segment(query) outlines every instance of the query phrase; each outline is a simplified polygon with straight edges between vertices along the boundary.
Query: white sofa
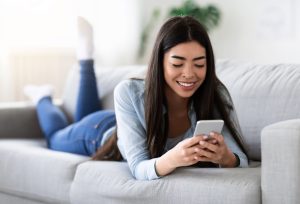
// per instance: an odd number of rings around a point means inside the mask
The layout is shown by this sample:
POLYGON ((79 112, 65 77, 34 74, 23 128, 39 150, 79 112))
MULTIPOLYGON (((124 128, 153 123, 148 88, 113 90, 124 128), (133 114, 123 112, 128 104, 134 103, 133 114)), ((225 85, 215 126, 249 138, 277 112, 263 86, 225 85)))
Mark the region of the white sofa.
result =
MULTIPOLYGON (((89 161, 89 157, 54 151, 47 149, 38 124, 34 107, 26 103, 22 105, 1 105, 0 110, 0 163, 0 203, 7 204, 68 203, 80 204, 113 203, 188 203, 235 204, 278 203, 295 204, 300 202, 300 65, 279 64, 269 65, 263 65, 225 60, 220 60, 217 64, 217 74, 228 88, 232 96, 246 141, 250 148, 251 167, 247 168, 223 169, 197 168, 181 168, 161 179, 150 181, 138 181, 133 178, 125 162, 117 162, 89 161)), ((143 76, 146 66, 129 66, 112 69, 102 68, 97 69, 97 76, 100 93, 105 108, 113 108, 113 90, 116 84, 123 79, 135 76, 143 76)), ((78 84, 78 69, 74 68, 69 75, 65 88, 65 92, 61 106, 72 119, 76 97, 76 92, 78 84)))

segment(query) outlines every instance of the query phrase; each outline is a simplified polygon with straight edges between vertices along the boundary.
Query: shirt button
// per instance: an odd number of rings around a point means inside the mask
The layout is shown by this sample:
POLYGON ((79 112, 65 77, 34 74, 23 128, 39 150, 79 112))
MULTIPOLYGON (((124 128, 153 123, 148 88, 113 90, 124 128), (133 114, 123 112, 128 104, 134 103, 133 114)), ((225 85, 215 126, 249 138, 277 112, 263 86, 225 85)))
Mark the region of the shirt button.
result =
POLYGON ((92 140, 92 144, 96 144, 96 141, 94 140, 92 140))

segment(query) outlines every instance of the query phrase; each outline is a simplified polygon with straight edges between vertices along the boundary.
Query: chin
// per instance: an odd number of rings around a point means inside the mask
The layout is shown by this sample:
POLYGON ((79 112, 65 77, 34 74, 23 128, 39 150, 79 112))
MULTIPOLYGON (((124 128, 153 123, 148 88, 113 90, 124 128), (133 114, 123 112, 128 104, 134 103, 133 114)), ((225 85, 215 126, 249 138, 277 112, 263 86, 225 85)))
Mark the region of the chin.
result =
POLYGON ((177 93, 177 95, 183 98, 187 98, 187 99, 191 97, 192 97, 195 92, 191 92, 193 93, 177 93))

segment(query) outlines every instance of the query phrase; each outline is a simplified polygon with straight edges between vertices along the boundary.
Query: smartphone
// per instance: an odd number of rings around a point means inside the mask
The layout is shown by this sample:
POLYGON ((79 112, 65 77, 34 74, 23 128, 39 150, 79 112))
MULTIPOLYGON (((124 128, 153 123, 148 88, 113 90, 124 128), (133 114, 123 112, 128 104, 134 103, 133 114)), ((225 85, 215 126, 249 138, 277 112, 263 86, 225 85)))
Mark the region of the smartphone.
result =
POLYGON ((194 132, 194 136, 203 134, 209 136, 207 137, 211 137, 209 135, 210 132, 216 132, 221 133, 224 123, 224 121, 222 120, 201 120, 197 122, 196 127, 194 132))

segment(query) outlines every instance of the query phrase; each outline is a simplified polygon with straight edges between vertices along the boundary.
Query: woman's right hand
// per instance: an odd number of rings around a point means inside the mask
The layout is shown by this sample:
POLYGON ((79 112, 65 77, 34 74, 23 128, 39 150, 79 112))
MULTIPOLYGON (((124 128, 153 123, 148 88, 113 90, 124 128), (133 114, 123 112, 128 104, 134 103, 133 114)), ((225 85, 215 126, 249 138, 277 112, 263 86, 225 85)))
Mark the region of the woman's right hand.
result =
POLYGON ((156 171, 159 176, 163 176, 168 174, 175 170, 178 167, 185 166, 189 166, 194 164, 198 162, 198 151, 200 150, 201 146, 199 145, 200 141, 208 139, 206 138, 208 137, 203 135, 199 135, 184 140, 180 142, 173 148, 156 160, 156 171))
POLYGON ((199 146, 200 141, 208 139, 207 138, 207 136, 203 135, 197 135, 199 136, 192 137, 184 140, 179 143, 173 148, 167 152, 170 164, 172 166, 175 168, 183 166, 189 166, 194 164, 198 162, 198 153, 201 148, 200 144, 199 146))

